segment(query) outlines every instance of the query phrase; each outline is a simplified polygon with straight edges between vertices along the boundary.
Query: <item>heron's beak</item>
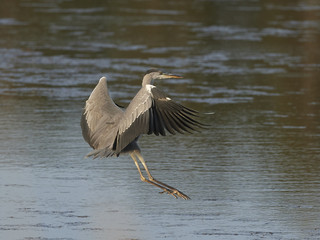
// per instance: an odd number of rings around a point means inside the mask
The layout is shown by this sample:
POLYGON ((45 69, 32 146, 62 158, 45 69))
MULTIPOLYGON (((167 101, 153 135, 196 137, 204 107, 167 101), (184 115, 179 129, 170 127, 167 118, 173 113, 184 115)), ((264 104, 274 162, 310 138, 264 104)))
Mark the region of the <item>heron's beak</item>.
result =
POLYGON ((159 78, 160 79, 179 79, 184 78, 182 76, 171 74, 164 73, 160 75, 159 78))

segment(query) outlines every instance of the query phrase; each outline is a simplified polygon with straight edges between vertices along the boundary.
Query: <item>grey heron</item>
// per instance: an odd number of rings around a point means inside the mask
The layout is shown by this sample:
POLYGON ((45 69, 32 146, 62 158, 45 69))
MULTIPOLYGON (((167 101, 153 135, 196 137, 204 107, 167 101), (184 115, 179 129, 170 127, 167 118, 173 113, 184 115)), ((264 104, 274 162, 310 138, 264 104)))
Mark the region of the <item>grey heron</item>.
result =
POLYGON ((177 75, 163 73, 155 68, 147 71, 143 78, 141 88, 125 110, 117 106, 109 95, 106 78, 102 77, 92 92, 85 104, 81 119, 82 134, 85 140, 94 150, 87 155, 87 157, 105 157, 118 156, 124 153, 129 154, 133 160, 139 172, 141 181, 149 183, 162 189, 166 193, 170 194, 176 198, 190 199, 188 196, 177 189, 155 179, 150 173, 138 145, 138 139, 140 135, 145 134, 165 135, 167 130, 170 134, 190 132, 204 126, 194 118, 198 117, 198 112, 175 102, 165 95, 166 94, 153 85, 154 80, 161 79, 183 78, 177 75), (138 159, 147 173, 148 178, 144 177, 141 171, 138 159))

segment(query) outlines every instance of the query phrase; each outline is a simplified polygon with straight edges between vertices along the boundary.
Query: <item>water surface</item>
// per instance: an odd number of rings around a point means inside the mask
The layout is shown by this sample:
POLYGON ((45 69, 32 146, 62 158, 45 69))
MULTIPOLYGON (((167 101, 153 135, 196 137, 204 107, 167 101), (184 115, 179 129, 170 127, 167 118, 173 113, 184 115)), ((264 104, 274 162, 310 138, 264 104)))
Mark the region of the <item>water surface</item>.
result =
POLYGON ((6 239, 236 239, 320 239, 320 164, 320 86, 319 81, 320 43, 320 4, 316 1, 227 1, 172 1, 168 2, 150 1, 41 1, 3 0, 0 4, 0 187, 0 235, 6 239), (96 160, 82 158, 91 150, 82 138, 79 123, 84 102, 101 76, 107 76, 111 94, 119 104, 126 105, 139 89, 143 73, 151 67, 185 76, 182 80, 158 81, 157 85, 173 99, 203 113, 214 112, 214 115, 202 115, 202 121, 212 127, 200 133, 162 137, 146 136, 139 139, 143 154, 154 176, 178 188, 191 197, 191 201, 176 200, 170 196, 158 194, 158 189, 141 182, 133 162, 128 156, 96 160))

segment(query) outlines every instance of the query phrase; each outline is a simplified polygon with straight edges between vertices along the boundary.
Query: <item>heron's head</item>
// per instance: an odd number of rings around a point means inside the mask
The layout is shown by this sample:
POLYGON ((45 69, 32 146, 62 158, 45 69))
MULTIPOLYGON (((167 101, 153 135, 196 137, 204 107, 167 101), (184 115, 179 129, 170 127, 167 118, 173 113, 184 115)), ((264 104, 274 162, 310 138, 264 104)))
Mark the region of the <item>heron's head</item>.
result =
POLYGON ((150 69, 145 73, 142 84, 144 86, 148 84, 152 84, 154 80, 159 79, 171 79, 175 78, 177 79, 182 78, 181 76, 165 73, 162 72, 156 69, 150 69))

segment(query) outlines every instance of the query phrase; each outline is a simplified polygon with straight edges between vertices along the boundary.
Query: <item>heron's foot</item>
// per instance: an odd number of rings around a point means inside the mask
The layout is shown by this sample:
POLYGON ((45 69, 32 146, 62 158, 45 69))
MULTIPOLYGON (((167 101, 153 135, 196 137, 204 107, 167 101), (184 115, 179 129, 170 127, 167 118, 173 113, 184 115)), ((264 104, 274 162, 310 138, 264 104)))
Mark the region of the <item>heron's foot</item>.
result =
POLYGON ((178 198, 176 194, 174 194, 174 192, 168 189, 164 189, 162 192, 158 192, 161 194, 166 193, 170 195, 171 195, 177 199, 178 198))
POLYGON ((176 198, 180 197, 185 200, 189 200, 190 198, 185 194, 173 187, 162 182, 155 179, 156 178, 151 177, 150 180, 151 181, 155 183, 156 183, 161 186, 161 187, 164 191, 160 193, 166 193, 171 195, 175 197, 176 198))
POLYGON ((187 196, 187 195, 176 189, 172 188, 173 189, 164 189, 164 191, 159 193, 161 194, 166 193, 171 195, 177 199, 179 197, 183 198, 184 200, 188 200, 191 198, 187 196))
POLYGON ((162 189, 163 191, 159 193, 166 193, 171 195, 177 199, 179 197, 180 197, 186 200, 190 199, 189 197, 180 191, 168 185, 154 179, 150 179, 150 180, 143 177, 141 177, 141 180, 145 182, 147 182, 162 189))

